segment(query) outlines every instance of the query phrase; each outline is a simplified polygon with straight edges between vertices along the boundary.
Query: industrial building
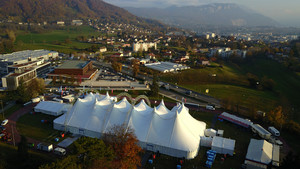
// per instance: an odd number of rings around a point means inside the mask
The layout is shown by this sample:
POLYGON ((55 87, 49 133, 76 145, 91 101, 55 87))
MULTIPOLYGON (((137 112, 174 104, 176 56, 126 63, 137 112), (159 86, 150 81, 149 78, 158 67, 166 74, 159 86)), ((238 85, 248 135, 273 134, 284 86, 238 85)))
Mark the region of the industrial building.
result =
POLYGON ((51 63, 49 62, 45 62, 44 59, 40 59, 42 60, 32 61, 27 63, 10 65, 6 68, 12 73, 10 73, 2 78, 2 87, 6 90, 16 90, 19 85, 22 80, 25 84, 38 77, 42 77, 46 76, 46 74, 50 72, 51 63))
POLYGON ((190 67, 182 65, 183 64, 178 64, 170 62, 156 62, 158 63, 153 63, 145 64, 146 67, 151 69, 156 70, 160 72, 165 73, 179 71, 183 70, 190 69, 190 67))
POLYGON ((29 62, 36 61, 42 59, 46 60, 45 61, 57 58, 58 56, 58 52, 46 50, 40 49, 42 50, 28 50, 20 51, 8 54, 4 54, 0 55, 0 73, 3 74, 7 74, 11 72, 8 70, 8 66, 12 65, 21 64, 25 64, 29 62))
POLYGON ((98 70, 97 69, 93 69, 93 66, 92 61, 88 61, 72 60, 68 60, 70 61, 66 61, 61 65, 55 69, 53 73, 49 74, 48 73, 48 77, 53 79, 58 78, 60 77, 65 79, 68 78, 72 78, 72 76, 77 79, 79 78, 81 80, 88 80, 92 78, 96 74, 98 70))

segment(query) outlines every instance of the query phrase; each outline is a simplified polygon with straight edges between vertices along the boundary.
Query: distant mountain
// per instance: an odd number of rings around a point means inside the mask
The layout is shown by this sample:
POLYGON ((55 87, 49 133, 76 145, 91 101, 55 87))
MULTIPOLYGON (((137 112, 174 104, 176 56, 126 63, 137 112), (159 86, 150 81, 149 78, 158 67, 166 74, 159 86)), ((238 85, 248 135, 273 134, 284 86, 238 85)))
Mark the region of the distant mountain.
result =
POLYGON ((84 19, 96 19, 110 21, 128 23, 138 23, 140 24, 145 22, 162 26, 159 22, 148 20, 142 19, 137 17, 125 10, 102 1, 103 0, 0 0, 0 19, 7 19, 15 21, 29 22, 56 21, 61 20, 84 19))
POLYGON ((172 6, 164 9, 160 8, 139 8, 125 7, 128 11, 138 16, 147 18, 156 19, 163 22, 167 24, 190 28, 194 26, 204 25, 217 26, 275 26, 279 24, 272 19, 246 8, 240 6, 236 4, 228 3, 216 3, 214 4, 210 4, 199 6, 188 6, 182 7, 172 6))

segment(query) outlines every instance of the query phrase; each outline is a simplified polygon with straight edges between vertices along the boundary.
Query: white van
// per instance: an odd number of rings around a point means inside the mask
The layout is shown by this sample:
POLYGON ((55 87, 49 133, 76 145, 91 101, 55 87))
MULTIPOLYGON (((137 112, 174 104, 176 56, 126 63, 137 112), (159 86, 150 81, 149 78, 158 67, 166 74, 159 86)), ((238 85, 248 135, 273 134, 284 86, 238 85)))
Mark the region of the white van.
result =
POLYGON ((268 126, 268 131, 270 131, 273 135, 278 137, 279 135, 280 137, 280 133, 275 127, 271 126, 269 128, 268 126))
POLYGON ((206 109, 209 110, 215 110, 215 109, 214 105, 206 105, 206 109))
POLYGON ((58 147, 54 149, 54 154, 61 155, 62 156, 66 155, 66 150, 63 148, 58 147))
POLYGON ((6 119, 2 121, 1 125, 4 126, 8 123, 8 119, 6 119))

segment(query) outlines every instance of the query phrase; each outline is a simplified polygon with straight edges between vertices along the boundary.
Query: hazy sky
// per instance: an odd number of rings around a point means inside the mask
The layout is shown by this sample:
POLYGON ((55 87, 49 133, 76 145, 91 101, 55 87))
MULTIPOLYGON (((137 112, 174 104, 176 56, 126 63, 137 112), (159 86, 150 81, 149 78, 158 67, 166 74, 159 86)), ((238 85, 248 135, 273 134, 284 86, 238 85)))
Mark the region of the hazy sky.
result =
POLYGON ((103 0, 112 4, 123 7, 165 7, 173 5, 181 6, 196 5, 200 5, 210 3, 236 3, 247 7, 264 15, 272 18, 280 23, 284 25, 300 26, 300 0, 103 0))

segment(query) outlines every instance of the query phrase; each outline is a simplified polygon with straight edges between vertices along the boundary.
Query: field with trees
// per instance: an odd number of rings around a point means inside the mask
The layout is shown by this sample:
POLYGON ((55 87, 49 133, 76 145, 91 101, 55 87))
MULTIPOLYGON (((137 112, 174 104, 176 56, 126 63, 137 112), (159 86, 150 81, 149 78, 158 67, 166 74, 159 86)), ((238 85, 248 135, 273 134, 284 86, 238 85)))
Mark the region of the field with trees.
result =
POLYGON ((79 52, 84 50, 94 45, 89 43, 81 42, 77 40, 80 37, 85 38, 89 38, 89 36, 100 36, 100 33, 95 30, 89 26, 76 26, 78 27, 71 26, 67 26, 56 30, 50 30, 45 32, 39 33, 31 33, 24 31, 18 31, 16 34, 16 50, 40 49, 44 49, 53 50, 65 53, 70 53, 75 51, 79 52))
POLYGON ((261 58, 250 62, 241 64, 227 63, 229 62, 222 63, 215 67, 208 67, 204 68, 187 70, 177 74, 165 74, 160 77, 162 80, 200 92, 204 94, 206 89, 210 89, 207 94, 222 100, 224 107, 236 111, 236 106, 244 107, 251 111, 261 110, 267 112, 273 109, 277 106, 282 106, 284 111, 290 118, 300 122, 300 116, 296 113, 300 108, 299 102, 300 98, 296 91, 297 91, 300 85, 300 78, 299 74, 289 70, 281 64, 272 60, 261 58))

